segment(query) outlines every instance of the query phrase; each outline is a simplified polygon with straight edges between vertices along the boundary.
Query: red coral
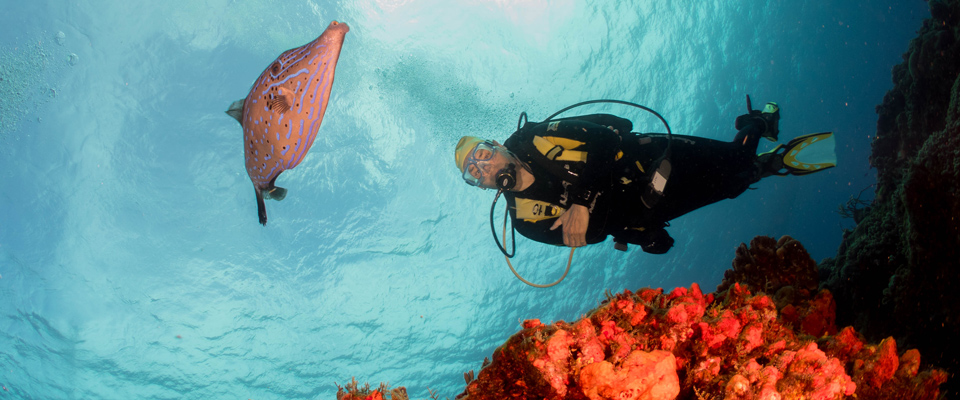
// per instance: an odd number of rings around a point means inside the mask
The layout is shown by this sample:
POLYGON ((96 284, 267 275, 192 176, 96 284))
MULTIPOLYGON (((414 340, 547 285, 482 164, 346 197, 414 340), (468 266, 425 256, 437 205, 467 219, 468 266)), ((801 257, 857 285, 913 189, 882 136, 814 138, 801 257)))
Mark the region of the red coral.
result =
MULTIPOLYGON (((483 369, 461 396, 471 399, 607 399, 614 398, 647 399, 690 397, 754 400, 787 398, 834 399, 856 394, 861 398, 894 399, 934 399, 947 376, 940 370, 919 371, 919 357, 914 350, 899 357, 893 339, 868 347, 850 326, 838 332, 835 325, 835 303, 829 291, 818 291, 815 296, 795 296, 779 315, 776 304, 769 295, 754 295, 747 287, 734 282, 727 290, 704 296, 696 284, 666 293, 661 289, 642 289, 610 296, 600 307, 572 325, 562 322, 548 325, 525 323, 525 328, 497 350, 492 363, 483 369), (684 377, 676 390, 670 381, 684 377)), ((765 262, 782 258, 801 265, 795 255, 805 253, 796 241, 783 241, 787 246, 766 247, 765 262)))
POLYGON ((680 390, 675 358, 671 352, 658 350, 653 352, 635 351, 631 352, 619 365, 604 361, 591 364, 582 369, 579 375, 579 381, 583 395, 592 400, 610 399, 649 400, 670 400, 675 399, 680 390))
POLYGON ((369 383, 365 384, 361 387, 355 379, 351 379, 351 382, 343 387, 338 385, 337 400, 408 400, 405 387, 398 387, 394 389, 390 389, 387 385, 382 383, 377 389, 371 389, 369 383))
POLYGON ((578 362, 584 365, 604 360, 604 347, 597 337, 594 327, 589 319, 582 319, 574 325, 573 330, 577 345, 576 349, 578 352, 578 362))
POLYGON ((818 337, 825 334, 834 335, 838 332, 835 324, 836 314, 836 305, 832 295, 829 291, 823 290, 818 293, 814 299, 810 302, 808 307, 800 317, 800 330, 807 334, 818 337))
MULTIPOLYGON (((471 373, 461 399, 566 399, 570 400, 708 398, 738 400, 802 398, 814 400, 838 399, 847 396, 874 399, 936 399, 948 375, 939 369, 920 370, 920 354, 913 349, 900 356, 892 338, 869 346, 851 326, 838 331, 835 324, 835 303, 830 291, 806 293, 807 288, 795 291, 799 294, 777 297, 790 303, 777 303, 768 294, 753 294, 748 286, 733 281, 724 291, 704 295, 697 284, 669 291, 648 288, 611 295, 599 308, 572 324, 561 321, 545 325, 537 319, 525 320, 522 328, 494 352, 492 359, 474 379, 471 373)), ((793 271, 805 269, 810 264, 798 256, 807 254, 797 242, 786 237, 777 242, 769 238, 752 241, 752 263, 789 263, 793 271)), ((354 396, 343 398, 339 400, 377 400, 354 396)), ((363 396, 378 396, 374 391, 363 396)))
POLYGON ((909 349, 900 358, 899 363, 900 365, 896 373, 897 377, 903 379, 910 379, 916 376, 919 370, 920 362, 920 354, 918 350, 914 349, 909 349))
POLYGON ((825 341, 825 350, 839 358, 845 362, 849 360, 861 351, 864 345, 863 341, 858 336, 858 335, 852 327, 848 326, 843 329, 837 334, 825 341))
POLYGON ((783 378, 778 384, 779 392, 786 394, 797 394, 809 399, 833 399, 841 395, 852 395, 857 386, 846 372, 838 359, 829 357, 817 347, 816 343, 810 342, 804 347, 796 351, 793 358, 785 369, 783 378))
POLYGON ((543 326, 543 325, 539 319, 531 319, 527 320, 523 320, 523 327, 526 329, 534 328, 538 327, 543 326))
POLYGON ((888 381, 893 377, 899 366, 899 359, 897 355, 896 344, 893 338, 889 338, 882 340, 879 346, 870 346, 867 350, 868 356, 855 363, 854 371, 854 375, 858 381, 862 381, 875 389, 880 389, 882 385, 888 381))

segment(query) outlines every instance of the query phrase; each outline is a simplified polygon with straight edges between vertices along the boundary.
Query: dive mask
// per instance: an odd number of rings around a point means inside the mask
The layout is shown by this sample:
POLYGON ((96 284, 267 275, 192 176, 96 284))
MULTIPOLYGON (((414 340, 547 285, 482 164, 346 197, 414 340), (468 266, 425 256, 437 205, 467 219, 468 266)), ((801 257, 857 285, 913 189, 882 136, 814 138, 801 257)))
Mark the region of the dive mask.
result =
POLYGON ((466 159, 464 163, 463 178, 467 183, 473 186, 479 186, 483 180, 483 171, 479 164, 490 161, 499 150, 492 142, 480 142, 475 148, 471 154, 466 159))

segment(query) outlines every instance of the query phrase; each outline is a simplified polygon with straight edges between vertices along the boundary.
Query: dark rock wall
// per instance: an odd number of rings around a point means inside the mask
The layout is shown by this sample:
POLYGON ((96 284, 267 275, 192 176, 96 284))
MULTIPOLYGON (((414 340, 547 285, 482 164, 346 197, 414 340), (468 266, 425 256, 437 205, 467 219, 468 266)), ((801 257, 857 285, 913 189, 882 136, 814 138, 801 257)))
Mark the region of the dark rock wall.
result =
POLYGON ((888 92, 877 110, 879 115, 877 133, 870 162, 877 170, 876 197, 868 212, 852 232, 847 232, 837 256, 821 264, 821 275, 827 277, 823 285, 833 292, 837 301, 838 326, 852 325, 871 340, 879 340, 891 334, 905 346, 919 348, 925 362, 945 368, 955 375, 946 388, 950 398, 958 398, 960 363, 960 7, 960 0, 930 0, 931 14, 903 56, 904 62, 893 69, 894 88, 888 92))

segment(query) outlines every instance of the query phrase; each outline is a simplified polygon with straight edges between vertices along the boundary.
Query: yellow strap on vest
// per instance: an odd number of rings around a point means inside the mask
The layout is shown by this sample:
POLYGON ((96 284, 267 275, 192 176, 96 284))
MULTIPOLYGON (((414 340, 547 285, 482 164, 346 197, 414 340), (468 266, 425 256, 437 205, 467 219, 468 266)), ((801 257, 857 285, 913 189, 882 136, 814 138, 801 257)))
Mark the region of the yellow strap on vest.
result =
POLYGON ((587 158, 587 152, 572 150, 586 143, 566 138, 548 136, 544 137, 540 136, 534 136, 533 143, 539 152, 551 160, 562 161, 586 162, 587 158))
POLYGON ((527 222, 536 222, 548 219, 556 218, 563 214, 565 209, 550 203, 531 199, 515 198, 516 210, 516 217, 527 222))

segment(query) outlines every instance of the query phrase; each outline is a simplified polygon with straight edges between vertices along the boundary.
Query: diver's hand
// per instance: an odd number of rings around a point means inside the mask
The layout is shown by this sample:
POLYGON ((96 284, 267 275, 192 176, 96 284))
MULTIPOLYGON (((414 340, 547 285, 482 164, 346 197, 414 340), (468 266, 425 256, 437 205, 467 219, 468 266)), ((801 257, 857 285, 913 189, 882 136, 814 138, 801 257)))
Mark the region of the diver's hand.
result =
POLYGON ((565 245, 571 247, 581 247, 587 245, 585 237, 590 217, 588 208, 582 205, 574 204, 564 213, 560 216, 550 229, 553 230, 563 225, 563 236, 565 245))

